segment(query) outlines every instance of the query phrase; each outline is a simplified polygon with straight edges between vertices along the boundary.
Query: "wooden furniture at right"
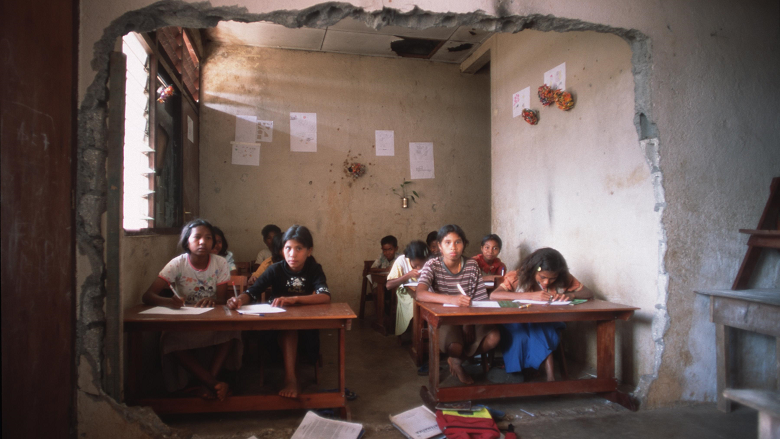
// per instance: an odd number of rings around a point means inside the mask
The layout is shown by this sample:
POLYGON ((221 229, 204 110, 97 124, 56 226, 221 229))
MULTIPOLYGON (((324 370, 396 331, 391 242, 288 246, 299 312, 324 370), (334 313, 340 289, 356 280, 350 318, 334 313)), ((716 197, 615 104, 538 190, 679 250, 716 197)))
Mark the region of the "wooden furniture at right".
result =
POLYGON ((747 390, 725 389, 723 393, 726 398, 750 407, 758 411, 758 439, 775 439, 780 437, 780 392, 767 390, 755 390, 751 389, 747 390))

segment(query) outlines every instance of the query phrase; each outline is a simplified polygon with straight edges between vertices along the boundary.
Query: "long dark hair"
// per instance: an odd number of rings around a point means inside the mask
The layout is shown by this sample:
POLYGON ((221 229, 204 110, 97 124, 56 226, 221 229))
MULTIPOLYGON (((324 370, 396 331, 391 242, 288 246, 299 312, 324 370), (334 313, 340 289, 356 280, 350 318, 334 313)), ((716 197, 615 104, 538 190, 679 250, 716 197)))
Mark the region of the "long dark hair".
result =
POLYGON ((313 247, 313 238, 309 230, 304 226, 297 225, 293 225, 285 232, 282 238, 282 246, 289 240, 294 240, 298 242, 303 245, 303 247, 308 249, 313 247))
POLYGON ((429 253, 429 248, 427 244, 419 240, 415 240, 408 244, 404 251, 404 256, 410 260, 427 260, 429 253))
POLYGON ((557 280, 547 288, 556 288, 565 286, 569 284, 571 276, 566 262, 561 253, 554 249, 550 248, 542 248, 535 251, 521 261, 519 269, 519 284, 520 288, 526 291, 530 291, 532 285, 536 282, 535 277, 535 273, 539 271, 549 271, 557 274, 557 280))
POLYGON ((274 235, 272 243, 272 255, 271 257, 272 263, 278 262, 284 259, 282 252, 283 248, 283 244, 282 235, 278 233, 274 235))
POLYGON ((215 226, 213 226, 214 243, 216 244, 216 236, 220 236, 222 239, 222 248, 218 255, 222 256, 226 256, 227 254, 228 247, 228 243, 225 236, 223 232, 219 227, 215 226))
POLYGON ((492 241, 496 242, 497 245, 499 249, 499 252, 502 248, 502 241, 500 237, 498 235, 494 234, 489 234, 484 237, 481 242, 481 246, 480 247, 484 246, 487 242, 492 241))
POLYGON ((465 233, 460 226, 453 224, 449 224, 440 228, 437 235, 437 240, 440 244, 448 234, 453 233, 457 234, 462 240, 464 245, 464 249, 468 245, 468 241, 466 237, 465 233))
POLYGON ((201 226, 207 227, 211 233, 213 239, 214 233, 214 227, 207 220, 198 218, 191 221, 183 226, 178 244, 183 250, 187 254, 191 253, 188 245, 188 241, 194 228, 201 226))

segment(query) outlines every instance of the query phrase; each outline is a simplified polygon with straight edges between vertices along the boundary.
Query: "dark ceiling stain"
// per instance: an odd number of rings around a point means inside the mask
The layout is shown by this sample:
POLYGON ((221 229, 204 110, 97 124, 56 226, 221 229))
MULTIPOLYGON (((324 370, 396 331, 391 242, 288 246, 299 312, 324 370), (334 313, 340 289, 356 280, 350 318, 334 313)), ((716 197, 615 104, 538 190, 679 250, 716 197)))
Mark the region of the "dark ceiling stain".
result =
POLYGON ((468 43, 464 43, 457 46, 446 49, 450 52, 455 52, 464 51, 472 48, 474 44, 468 43))

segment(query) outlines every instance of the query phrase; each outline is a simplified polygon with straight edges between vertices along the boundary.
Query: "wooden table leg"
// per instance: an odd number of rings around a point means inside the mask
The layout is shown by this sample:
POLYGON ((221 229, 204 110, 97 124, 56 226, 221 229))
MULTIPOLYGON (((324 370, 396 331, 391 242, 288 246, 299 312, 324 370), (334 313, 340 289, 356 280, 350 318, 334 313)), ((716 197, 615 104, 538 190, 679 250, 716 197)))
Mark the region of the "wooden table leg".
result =
POLYGON ((136 402, 140 396, 143 368, 143 359, 142 350, 143 332, 128 332, 128 345, 129 367, 127 371, 127 387, 125 391, 125 403, 132 404, 136 402))
POLYGON ((376 314, 376 319, 373 325, 382 335, 387 335, 387 330, 385 325, 384 302, 384 294, 385 290, 384 286, 379 283, 375 281, 374 286, 374 295, 376 314))
POLYGON ((608 400, 621 405, 632 411, 637 411, 638 407, 629 394, 624 393, 617 390, 617 382, 615 378, 615 320, 608 320, 604 321, 597 321, 597 378, 610 380, 614 381, 615 391, 599 393, 601 396, 608 400))
POLYGON ((422 366, 423 362, 422 331, 422 320, 420 314, 420 308, 418 303, 414 300, 413 305, 413 319, 412 323, 413 327, 412 340, 412 347, 414 356, 415 364, 418 367, 422 366))
POLYGON ((439 335, 438 330, 438 325, 434 326, 429 321, 429 375, 430 393, 436 401, 439 384, 439 350, 438 346, 439 342, 438 339, 439 335))
POLYGON ((345 398, 345 355, 345 334, 346 330, 345 325, 338 329, 339 336, 338 347, 339 351, 338 356, 338 363, 339 373, 338 384, 341 395, 345 398))
POLYGON ((732 334, 731 328, 722 324, 716 324, 716 351, 717 373, 717 406, 719 410, 727 413, 732 410, 731 400, 723 396, 723 391, 727 388, 732 387, 733 376, 730 359, 731 355, 730 349, 732 334))

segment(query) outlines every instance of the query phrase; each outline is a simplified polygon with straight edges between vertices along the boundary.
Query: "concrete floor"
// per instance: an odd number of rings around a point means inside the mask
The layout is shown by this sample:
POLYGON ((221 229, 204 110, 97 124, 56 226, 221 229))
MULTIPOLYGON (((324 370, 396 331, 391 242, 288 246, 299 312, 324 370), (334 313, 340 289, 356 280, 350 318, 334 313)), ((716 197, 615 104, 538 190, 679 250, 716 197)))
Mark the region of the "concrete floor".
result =
MULTIPOLYGON (((656 410, 644 410, 634 413, 594 395, 585 395, 516 398, 481 402, 507 414, 498 427, 514 424, 519 437, 526 439, 539 438, 657 438, 755 438, 757 434, 757 416, 755 411, 742 407, 729 414, 718 412, 713 403, 656 410)), ((427 377, 419 376, 405 346, 400 346, 394 336, 384 337, 356 320, 352 330, 347 332, 347 387, 358 394, 358 399, 349 403, 352 421, 362 423, 366 430, 365 439, 400 439, 404 436, 390 425, 388 416, 422 405, 419 395, 420 386, 427 385, 427 377)), ((246 438, 253 435, 259 438, 289 438, 303 417, 304 411, 279 411, 260 413, 169 415, 162 419, 172 427, 193 433, 193 438, 246 438)), ((313 383, 313 366, 302 366, 303 385, 310 390, 336 388, 335 332, 321 331, 324 365, 319 386, 313 383)), ((254 358, 247 356, 235 393, 248 389, 257 392, 256 380, 258 372, 254 358)), ((273 391, 281 376, 277 366, 266 367, 264 391, 273 391)), ((507 375, 500 369, 494 369, 489 376, 490 381, 499 382, 518 379, 507 375)), ((455 380, 443 371, 444 386, 455 380)), ((575 372, 575 376, 581 376, 588 371, 575 372)))

